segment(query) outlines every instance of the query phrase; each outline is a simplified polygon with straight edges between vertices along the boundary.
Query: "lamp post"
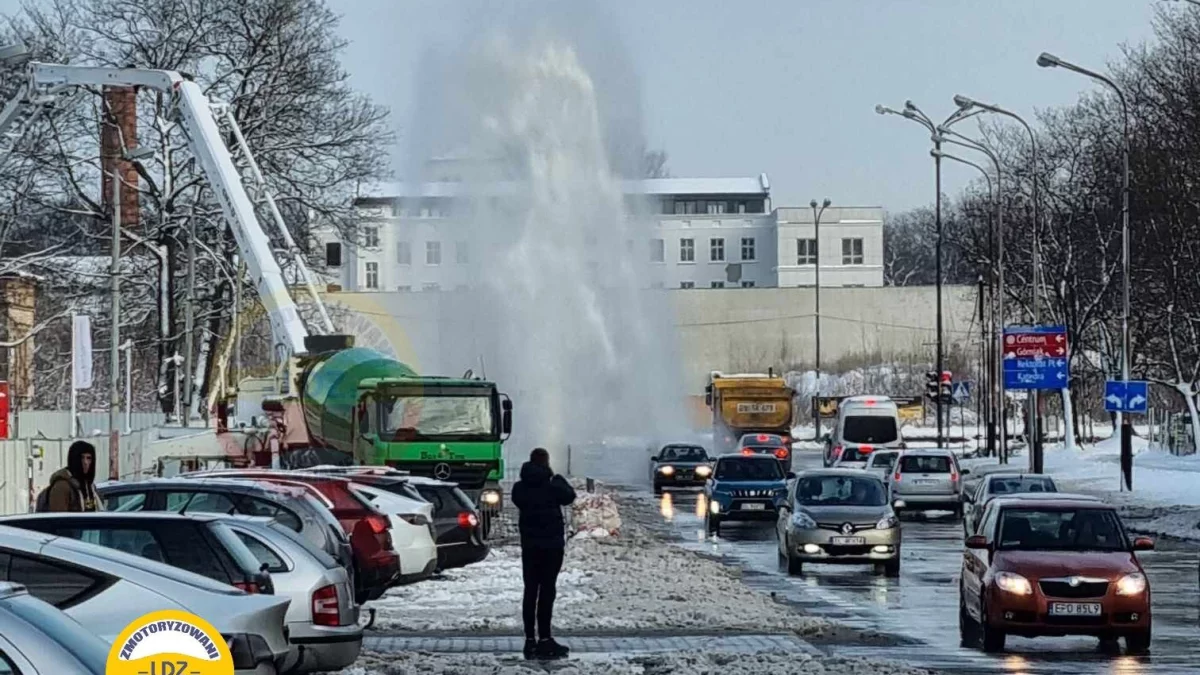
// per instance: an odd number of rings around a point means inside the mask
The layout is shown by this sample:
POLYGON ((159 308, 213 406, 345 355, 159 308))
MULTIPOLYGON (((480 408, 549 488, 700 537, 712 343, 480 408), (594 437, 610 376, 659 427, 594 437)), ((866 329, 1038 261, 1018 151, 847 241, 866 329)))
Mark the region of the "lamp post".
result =
MULTIPOLYGON (((1036 61, 1039 66, 1045 68, 1060 67, 1081 74, 1105 85, 1116 93, 1122 109, 1123 129, 1122 226, 1122 273, 1123 277, 1122 302, 1122 342, 1121 349, 1122 379, 1128 382, 1130 375, 1130 349, 1129 326, 1131 277, 1130 270, 1130 239, 1129 216, 1130 178, 1129 164, 1130 142, 1128 104, 1123 91, 1109 77, 1063 60, 1049 53, 1042 53, 1036 61)), ((1121 457, 1124 489, 1132 491, 1132 429, 1130 417, 1118 412, 1118 422, 1121 429, 1121 457)))
POLYGON ((831 205, 831 199, 825 198, 818 209, 818 202, 814 199, 810 203, 814 218, 815 270, 815 324, 814 328, 815 350, 816 390, 817 403, 814 407, 815 411, 814 416, 815 440, 821 440, 821 410, 820 405, 821 383, 821 365, 820 288, 820 267, 821 263, 820 254, 821 241, 820 234, 820 219, 825 209, 831 205))
MULTIPOLYGON (((1038 189, 1037 171, 1038 167, 1038 155, 1036 137, 1030 125, 1019 115, 999 106, 980 102, 961 95, 955 95, 954 102, 964 111, 976 109, 1005 116, 1015 120, 1023 126, 1030 138, 1032 162, 1031 180, 1032 186, 1032 227, 1033 231, 1032 244, 1032 317, 1034 325, 1040 321, 1040 245, 1038 189)), ((1029 396, 1027 435, 1029 439, 1031 451, 1029 460, 1031 473, 1039 474, 1043 472, 1042 442, 1040 428, 1038 390, 1031 389, 1029 396)))
MULTIPOLYGON (((943 319, 942 296, 942 256, 943 234, 941 214, 941 137, 937 130, 941 126, 948 126, 974 114, 962 109, 955 111, 941 125, 937 125, 910 100, 907 100, 902 112, 880 105, 875 106, 875 110, 879 115, 896 114, 919 124, 930 132, 933 144, 935 169, 935 215, 936 227, 935 248, 936 342, 936 365, 939 381, 944 371, 943 319)), ((944 448, 943 419, 943 403, 939 387, 939 394, 936 400, 937 434, 937 447, 944 448)))

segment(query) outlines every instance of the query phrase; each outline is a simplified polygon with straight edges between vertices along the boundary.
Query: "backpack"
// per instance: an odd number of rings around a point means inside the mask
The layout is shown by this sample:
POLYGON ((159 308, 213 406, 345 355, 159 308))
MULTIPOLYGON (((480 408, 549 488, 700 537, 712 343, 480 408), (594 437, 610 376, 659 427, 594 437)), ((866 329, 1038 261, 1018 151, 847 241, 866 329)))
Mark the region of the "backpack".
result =
POLYGON ((36 503, 35 512, 49 512, 49 497, 50 487, 48 486, 38 493, 36 503))

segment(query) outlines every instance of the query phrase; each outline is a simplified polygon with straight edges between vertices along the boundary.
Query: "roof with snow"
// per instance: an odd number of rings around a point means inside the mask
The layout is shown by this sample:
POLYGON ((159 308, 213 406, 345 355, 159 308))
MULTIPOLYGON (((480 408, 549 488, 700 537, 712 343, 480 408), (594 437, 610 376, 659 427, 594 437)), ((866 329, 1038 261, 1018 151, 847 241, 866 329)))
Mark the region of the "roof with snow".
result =
MULTIPOLYGON (((769 180, 764 172, 757 177, 690 178, 668 178, 621 182, 622 191, 628 195, 741 195, 765 197, 769 196, 769 180)), ((363 187, 360 199, 383 199, 413 197, 436 198, 452 198, 473 194, 498 196, 517 193, 521 183, 509 181, 474 185, 462 182, 446 182, 403 183, 380 183, 363 187)))

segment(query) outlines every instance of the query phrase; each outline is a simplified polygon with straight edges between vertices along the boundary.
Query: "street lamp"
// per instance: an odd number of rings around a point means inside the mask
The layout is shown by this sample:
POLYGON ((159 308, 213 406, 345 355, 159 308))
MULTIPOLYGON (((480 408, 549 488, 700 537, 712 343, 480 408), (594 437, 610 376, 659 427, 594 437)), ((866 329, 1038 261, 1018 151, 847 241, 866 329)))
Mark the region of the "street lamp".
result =
MULTIPOLYGON (((1129 163, 1130 145, 1129 112, 1127 101, 1123 91, 1109 77, 1063 60, 1052 54, 1043 52, 1037 59, 1037 64, 1043 68, 1060 67, 1081 74, 1105 85, 1116 93, 1122 109, 1123 125, 1122 236, 1123 301, 1122 306, 1122 346, 1121 350, 1122 380, 1129 381, 1130 351, 1129 328, 1131 276, 1130 271, 1130 240, 1129 217, 1130 176, 1129 163)), ((1124 489, 1132 490, 1132 429, 1130 417, 1118 411, 1118 423, 1121 428, 1121 449, 1122 471, 1125 475, 1124 489)))
MULTIPOLYGON (((934 153, 935 173, 935 191, 936 195, 935 208, 936 234, 935 242, 936 334, 936 365, 939 381, 944 370, 943 319, 942 298, 942 256, 943 234, 941 211, 941 156, 934 153)), ((947 127, 977 113, 960 109, 951 114, 941 125, 937 125, 910 100, 906 100, 903 112, 879 105, 874 108, 879 115, 895 114, 920 124, 930 132, 935 151, 940 153, 942 139, 938 131, 939 126, 947 127)), ((939 390, 939 395, 936 400, 937 434, 937 447, 944 448, 943 422, 943 405, 939 390)))
POLYGON ((831 199, 825 198, 818 209, 818 203, 815 199, 810 202, 814 217, 815 273, 815 360, 817 405, 815 407, 815 417, 814 421, 815 433, 815 440, 821 440, 821 410, 820 405, 821 381, 820 340, 821 336, 820 323, 820 253, 821 241, 819 231, 820 219, 825 209, 831 205, 831 199))
MULTIPOLYGON (((1038 157, 1036 137, 1030 125, 1018 114, 994 104, 983 103, 962 95, 955 95, 953 101, 964 111, 977 109, 1005 116, 1015 120, 1023 126, 1028 134, 1031 142, 1032 164, 1031 178, 1032 188, 1032 308, 1033 322, 1035 326, 1040 320, 1040 246, 1038 186, 1037 174, 1038 168, 1038 157)), ((1040 395, 1037 389, 1030 389, 1027 436, 1030 442, 1030 472, 1040 474, 1043 470, 1043 462, 1038 400, 1040 395)))
MULTIPOLYGON (((999 442, 999 462, 1007 464, 1007 422, 1005 414, 1002 361, 1005 287, 1004 264, 1005 241, 1003 223, 1003 200, 1001 163, 997 154, 983 143, 943 126, 937 129, 945 142, 981 152, 991 160, 996 173, 994 205, 996 210, 993 231, 996 235, 994 263, 993 267, 996 278, 993 302, 993 318, 994 340, 991 347, 993 423, 998 423, 998 428, 989 428, 988 446, 990 451, 996 450, 995 441, 999 442)), ((989 249, 994 245, 989 234, 989 249)))

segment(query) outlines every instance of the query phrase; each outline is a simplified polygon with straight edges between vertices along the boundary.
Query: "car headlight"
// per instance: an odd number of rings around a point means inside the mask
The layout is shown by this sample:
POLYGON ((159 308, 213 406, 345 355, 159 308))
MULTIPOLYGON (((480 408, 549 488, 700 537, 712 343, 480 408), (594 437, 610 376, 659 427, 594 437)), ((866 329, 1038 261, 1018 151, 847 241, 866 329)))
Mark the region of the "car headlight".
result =
POLYGON ((1006 572, 998 572, 995 577, 995 583, 997 587, 1006 592, 1016 595, 1031 595, 1033 591, 1029 580, 1022 576, 1017 574, 1006 572))
POLYGON ((798 511, 793 514, 791 521, 792 526, 797 529, 815 529, 817 526, 816 522, 806 512, 798 511))
POLYGON ((700 477, 708 477, 712 471, 711 467, 704 465, 700 465, 695 470, 695 474, 700 477))
POLYGON ((673 475, 675 471, 674 466, 666 466, 659 467, 659 472, 664 475, 667 476, 673 475))
POLYGON ((486 490, 482 492, 481 499, 481 503, 488 505, 495 505, 500 503, 501 499, 501 495, 499 491, 493 490, 486 490))
POLYGON ((711 500, 709 503, 709 509, 712 514, 716 514, 720 512, 721 508, 719 502, 715 500, 711 500))
POLYGON ((897 527, 899 523, 897 517, 893 514, 889 514, 879 520, 876 525, 876 529, 891 529, 897 527))
POLYGON ((1125 596, 1135 596, 1140 595, 1146 591, 1147 587, 1147 581, 1144 575, 1140 573, 1131 573, 1118 580, 1116 591, 1118 595, 1125 596))

